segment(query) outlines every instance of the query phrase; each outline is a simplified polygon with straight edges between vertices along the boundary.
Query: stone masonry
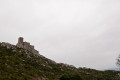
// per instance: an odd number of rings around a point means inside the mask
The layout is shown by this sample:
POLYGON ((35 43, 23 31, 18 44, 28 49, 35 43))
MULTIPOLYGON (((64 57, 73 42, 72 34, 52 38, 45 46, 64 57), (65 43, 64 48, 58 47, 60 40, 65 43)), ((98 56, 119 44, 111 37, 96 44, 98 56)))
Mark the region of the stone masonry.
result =
POLYGON ((23 41, 23 37, 19 37, 18 39, 18 43, 16 45, 17 47, 26 49, 27 50, 37 55, 39 55, 39 52, 36 50, 35 50, 33 45, 29 45, 31 44, 29 42, 25 42, 23 41))

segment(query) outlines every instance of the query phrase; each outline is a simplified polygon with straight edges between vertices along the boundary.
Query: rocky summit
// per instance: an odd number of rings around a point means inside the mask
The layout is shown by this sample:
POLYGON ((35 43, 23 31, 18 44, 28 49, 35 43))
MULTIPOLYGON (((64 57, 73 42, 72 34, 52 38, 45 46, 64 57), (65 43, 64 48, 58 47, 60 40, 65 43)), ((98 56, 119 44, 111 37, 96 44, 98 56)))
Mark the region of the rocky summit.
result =
POLYGON ((15 45, 13 45, 9 43, 5 42, 1 42, 0 45, 0 80, 120 80, 120 73, 119 71, 115 71, 111 70, 101 71, 93 69, 78 67, 80 68, 77 68, 72 65, 70 65, 62 63, 56 63, 56 62, 45 57, 39 54, 39 53, 34 47, 34 46, 27 42, 24 42, 22 37, 21 36, 18 40, 18 43, 15 45))

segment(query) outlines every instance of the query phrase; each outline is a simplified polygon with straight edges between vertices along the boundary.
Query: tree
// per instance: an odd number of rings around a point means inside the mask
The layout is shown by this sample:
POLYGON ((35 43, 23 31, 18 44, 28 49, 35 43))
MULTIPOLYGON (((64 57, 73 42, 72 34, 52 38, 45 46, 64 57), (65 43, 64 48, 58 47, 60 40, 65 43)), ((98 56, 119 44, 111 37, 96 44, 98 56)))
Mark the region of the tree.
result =
POLYGON ((120 66, 120 54, 117 59, 117 63, 116 63, 119 68, 120 66))

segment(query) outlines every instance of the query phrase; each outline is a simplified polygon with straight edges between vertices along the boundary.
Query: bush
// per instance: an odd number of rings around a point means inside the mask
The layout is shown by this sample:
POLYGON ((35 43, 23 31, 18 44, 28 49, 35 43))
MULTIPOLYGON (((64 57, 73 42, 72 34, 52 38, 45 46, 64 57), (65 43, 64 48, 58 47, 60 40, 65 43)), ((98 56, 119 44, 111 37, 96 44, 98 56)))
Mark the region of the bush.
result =
POLYGON ((82 79, 79 74, 73 73, 74 74, 67 73, 65 74, 60 77, 60 80, 82 80, 82 79))

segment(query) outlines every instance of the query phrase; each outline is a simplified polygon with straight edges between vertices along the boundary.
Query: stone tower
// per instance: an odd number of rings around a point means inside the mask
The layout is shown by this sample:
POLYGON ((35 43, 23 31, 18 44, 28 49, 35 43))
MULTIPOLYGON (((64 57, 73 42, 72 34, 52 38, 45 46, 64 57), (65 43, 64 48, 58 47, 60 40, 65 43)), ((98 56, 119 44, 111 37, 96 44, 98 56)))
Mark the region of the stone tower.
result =
POLYGON ((19 37, 18 39, 18 43, 23 43, 23 37, 19 37))
POLYGON ((17 46, 23 48, 24 44, 23 39, 23 37, 19 37, 18 40, 17 46))

